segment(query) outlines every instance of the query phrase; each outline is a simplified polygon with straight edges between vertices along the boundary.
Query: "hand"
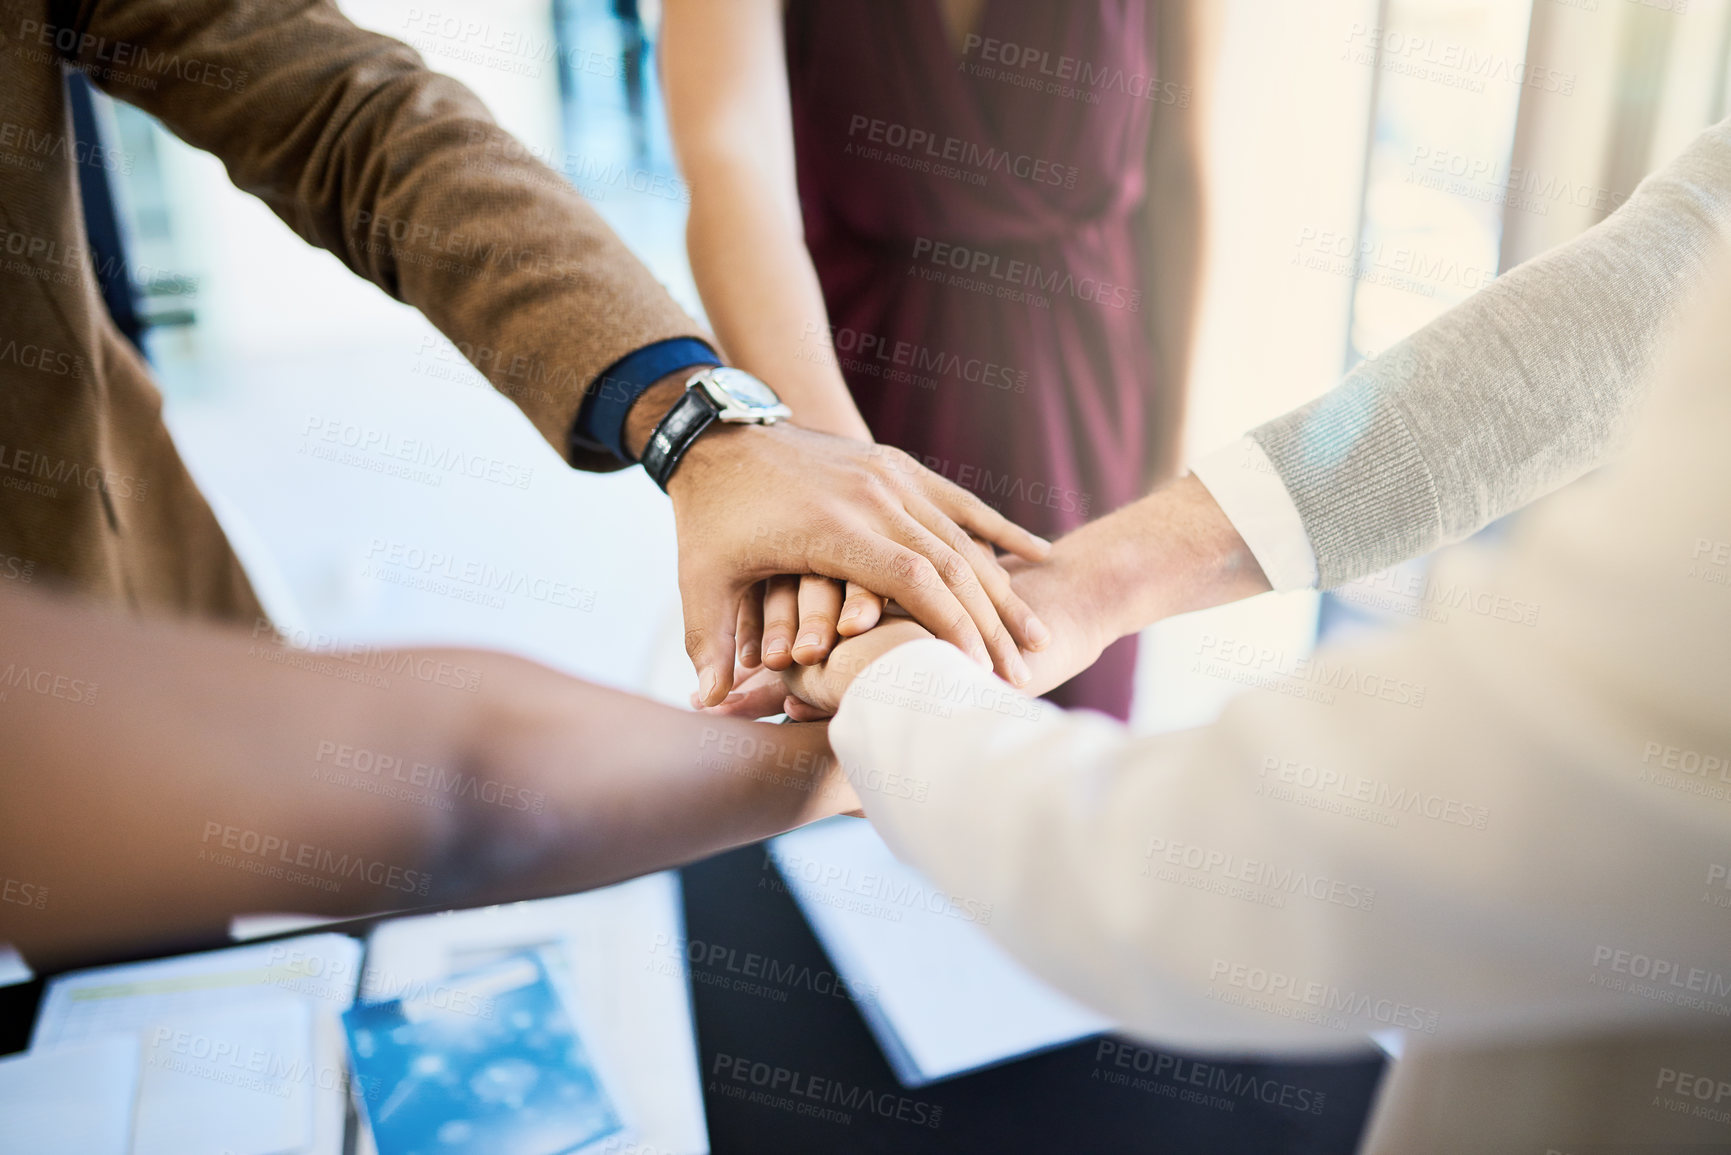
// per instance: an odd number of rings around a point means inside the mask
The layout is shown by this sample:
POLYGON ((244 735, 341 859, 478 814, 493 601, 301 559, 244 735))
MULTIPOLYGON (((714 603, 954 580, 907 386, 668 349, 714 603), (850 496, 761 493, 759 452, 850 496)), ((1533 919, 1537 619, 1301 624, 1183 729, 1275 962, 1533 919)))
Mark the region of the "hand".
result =
POLYGON ((1112 592, 1104 587, 1093 558, 1076 546, 1072 537, 1069 549, 1057 544, 1047 561, 1036 564, 1009 562, 1013 587, 1052 629, 1053 641, 1039 652, 1026 656, 1031 673, 1030 683, 1018 688, 1032 695, 1045 694, 1090 667, 1108 645, 1124 632, 1112 592))
MULTIPOLYGON (((680 585, 686 625, 686 648, 700 674, 699 700, 708 706, 723 700, 732 685, 741 598, 754 584, 779 574, 811 574, 847 581, 895 600, 936 634, 1019 685, 1029 676, 1019 648, 1038 650, 1051 634, 1013 591, 1007 574, 975 537, 1031 561, 1045 556, 1050 544, 1015 526, 973 495, 930 473, 901 450, 837 438, 783 425, 715 427, 695 442, 669 483, 680 546, 680 585)), ((658 409, 672 403, 663 381, 641 396, 627 420, 627 447, 637 454, 647 439, 658 409)))
MULTIPOLYGON (((1097 587, 1097 575, 1083 551, 1063 548, 1067 539, 1059 542, 1048 560, 1039 564, 1009 563, 1013 587, 1053 630, 1053 642, 1027 657, 1031 678, 1021 689, 1032 694, 1047 692, 1089 667, 1114 638, 1110 608, 1088 594, 1097 587)), ((831 717, 854 678, 894 647, 933 635, 912 621, 896 617, 857 637, 842 640, 820 666, 796 665, 785 667, 778 678, 769 669, 755 673, 742 684, 740 693, 729 696, 715 711, 757 718, 780 710, 797 722, 831 717)))
MULTIPOLYGON (((1014 590, 1052 629, 1052 643, 1026 656, 1032 678, 1021 688, 1030 693, 1044 693, 1090 666, 1107 644, 1163 618, 1248 597, 1269 589, 1266 578, 1245 544, 1203 485, 1186 475, 1133 504, 1060 539, 1044 562, 1030 565, 1013 559, 1007 565, 1014 590)), ((755 717, 783 710, 798 721, 818 717, 833 709, 857 669, 854 660, 819 675, 795 666, 780 685, 768 670, 758 670, 716 712, 755 717)), ((834 655, 880 655, 888 649, 860 643, 906 635, 883 635, 893 622, 837 647, 834 655)))
POLYGON ((931 638, 932 634, 911 619, 897 618, 885 622, 864 634, 841 642, 823 663, 813 666, 794 665, 779 676, 785 687, 786 696, 783 707, 793 720, 801 721, 827 718, 835 713, 853 680, 889 651, 908 642, 931 638))
MULTIPOLYGON (((811 666, 825 660, 838 639, 857 636, 875 627, 884 615, 886 600, 856 583, 807 574, 802 576, 780 575, 758 585, 741 600, 737 638, 739 666, 749 671, 761 665, 773 671, 784 670, 794 663, 811 666)), ((1001 565, 987 544, 973 539, 969 558, 977 566, 1001 565)))
POLYGON ((1052 628, 1054 643, 1027 657, 1033 675, 1023 691, 1042 694, 1090 667, 1108 644, 1168 617, 1254 596, 1271 588, 1261 568, 1224 512, 1197 478, 1185 474, 1138 501, 1063 537, 1040 564, 1009 563, 1014 589, 1052 628))

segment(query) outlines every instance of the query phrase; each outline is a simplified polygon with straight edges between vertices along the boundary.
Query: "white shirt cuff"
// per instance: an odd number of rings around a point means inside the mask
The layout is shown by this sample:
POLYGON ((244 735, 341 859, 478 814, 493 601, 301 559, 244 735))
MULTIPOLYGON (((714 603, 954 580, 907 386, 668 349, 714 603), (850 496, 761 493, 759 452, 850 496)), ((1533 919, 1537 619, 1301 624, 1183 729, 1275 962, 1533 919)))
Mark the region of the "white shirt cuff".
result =
POLYGON ((1248 435, 1209 454, 1192 465, 1191 472, 1203 483, 1245 542, 1276 592, 1316 588, 1319 578, 1317 559, 1298 511, 1282 479, 1260 444, 1248 435))

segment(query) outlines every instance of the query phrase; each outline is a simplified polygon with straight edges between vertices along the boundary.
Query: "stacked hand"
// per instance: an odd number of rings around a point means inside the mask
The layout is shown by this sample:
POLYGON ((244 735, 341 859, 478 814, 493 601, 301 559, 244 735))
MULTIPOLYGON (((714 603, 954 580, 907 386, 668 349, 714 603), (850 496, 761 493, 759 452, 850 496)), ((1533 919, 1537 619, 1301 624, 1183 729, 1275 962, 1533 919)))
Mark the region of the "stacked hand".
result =
MULTIPOLYGON (((1267 591, 1269 583, 1248 548, 1208 492, 1193 476, 1169 484, 1139 501, 1064 537, 1039 564, 1013 559, 1005 563, 1014 596, 1051 627, 1050 643, 1024 655, 1030 677, 1018 687, 1030 693, 1045 693, 1090 666, 1108 643, 1169 615, 1204 608, 1267 591)), ((915 622, 893 615, 873 628, 841 641, 821 664, 791 664, 745 672, 739 690, 726 698, 717 711, 752 718, 783 711, 798 722, 832 715, 851 681, 895 646, 932 635, 915 622)))
MULTIPOLYGON (((1051 544, 1016 526, 976 497, 926 469, 904 451, 780 424, 714 426, 692 445, 668 484, 676 521, 686 649, 699 673, 698 705, 715 705, 733 686, 736 656, 776 668, 824 659, 837 636, 869 630, 890 598, 925 626, 1016 685, 1030 678, 1021 652, 1045 646, 1051 633, 1015 592, 992 547, 1033 562, 1045 556, 1051 544)), ((669 379, 645 392, 627 416, 627 447, 636 455, 683 386, 669 379)))
POLYGON ((732 687, 735 655, 783 669, 795 659, 822 661, 838 632, 859 633, 875 624, 882 604, 873 594, 889 597, 932 631, 1017 685, 1030 677, 1019 650, 1039 650, 1051 633, 1015 592, 991 545, 1032 561, 1045 556, 1049 544, 1008 521, 977 498, 925 469, 902 451, 781 425, 734 427, 712 431, 694 446, 670 484, 680 547, 679 577, 686 624, 686 649, 699 671, 701 704, 719 703, 732 687))
MULTIPOLYGON (((1090 665, 1106 643, 1168 614, 1266 591, 1268 583, 1241 538, 1202 485, 1188 476, 1066 537, 1061 552, 895 448, 782 424, 715 426, 693 444, 667 484, 675 512, 686 648, 700 675, 694 705, 748 714, 779 694, 797 721, 829 715, 853 676, 894 645, 923 634, 947 640, 1018 688, 1037 693, 1053 687, 1090 665), (913 621, 880 623, 888 600, 913 621), (738 659, 750 684, 731 699, 738 659), (1060 624, 1056 635, 1041 616, 1060 624), (993 548, 1013 556, 1001 563, 993 548)), ((626 416, 626 448, 639 458, 656 424, 683 389, 669 377, 645 390, 626 416)))
MULTIPOLYGON (((1024 656, 1030 679, 1018 687, 1031 694, 1047 692, 1093 664, 1106 644, 1115 638, 1114 616, 1104 598, 1089 595, 1098 582, 1084 550, 1065 547, 1073 539, 1064 539, 1044 563, 1028 564, 1013 560, 1006 564, 1014 593, 1052 628, 1051 643, 1024 656)), ((868 631, 843 639, 820 664, 784 664, 778 669, 741 670, 738 687, 714 712, 745 717, 761 717, 783 711, 796 721, 814 720, 833 715, 852 680, 884 654, 905 643, 934 636, 911 618, 891 615, 868 631)))

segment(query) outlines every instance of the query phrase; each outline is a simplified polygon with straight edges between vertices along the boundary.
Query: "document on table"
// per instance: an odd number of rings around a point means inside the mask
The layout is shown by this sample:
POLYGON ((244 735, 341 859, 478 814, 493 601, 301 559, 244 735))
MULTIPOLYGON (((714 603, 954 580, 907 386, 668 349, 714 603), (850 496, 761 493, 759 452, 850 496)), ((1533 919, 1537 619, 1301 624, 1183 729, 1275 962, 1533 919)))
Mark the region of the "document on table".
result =
POLYGON ((1106 1032, 1113 1024, 1027 972, 984 932, 991 909, 965 897, 949 895, 897 860, 866 821, 846 817, 827 820, 773 839, 770 851, 791 893, 854 997, 856 1004, 900 1082, 912 1088, 1106 1032))
POLYGON ((388 1155, 495 1155, 502 1151, 527 1155, 568 1155, 599 1150, 600 1142, 620 1135, 623 1125, 575 1027, 566 996, 555 986, 547 960, 552 948, 524 951, 446 981, 455 999, 438 986, 391 1001, 361 1003, 345 1014, 356 1078, 354 1085, 376 1145, 388 1155))
POLYGON ((32 1051, 0 1060, 0 1152, 55 1152, 61 1155, 128 1155, 140 1060, 138 1045, 130 1037, 114 1036, 53 1051, 32 1051))
MULTIPOLYGON (((541 950, 558 962, 548 967, 625 1131, 602 1140, 603 1150, 650 1155, 707 1155, 708 1142, 694 1024, 682 953, 677 954, 677 978, 667 975, 671 943, 684 941, 678 876, 668 871, 581 894, 475 910, 395 919, 382 924, 370 936, 360 998, 362 1003, 414 998, 455 1008, 481 1005, 465 983, 445 981, 524 950, 541 950)), ((366 1155, 374 1150, 370 1136, 363 1134, 356 1153, 366 1155)))
POLYGON ((69 973, 49 983, 33 1034, 31 1056, 48 1056, 95 1042, 121 1040, 131 1050, 137 1087, 124 1104, 132 1124, 128 1149, 136 1155, 199 1155, 202 1151, 247 1155, 339 1155, 342 1145, 348 1078, 339 1017, 351 1004, 359 975, 360 943, 343 935, 323 934, 166 959, 69 973))
POLYGON ((312 1142, 313 1112, 311 1067, 313 1063, 311 1012, 305 1003, 285 997, 235 1005, 217 1013, 169 1016, 146 1031, 131 1155, 177 1155, 211 1148, 262 1153, 305 1150, 312 1142))

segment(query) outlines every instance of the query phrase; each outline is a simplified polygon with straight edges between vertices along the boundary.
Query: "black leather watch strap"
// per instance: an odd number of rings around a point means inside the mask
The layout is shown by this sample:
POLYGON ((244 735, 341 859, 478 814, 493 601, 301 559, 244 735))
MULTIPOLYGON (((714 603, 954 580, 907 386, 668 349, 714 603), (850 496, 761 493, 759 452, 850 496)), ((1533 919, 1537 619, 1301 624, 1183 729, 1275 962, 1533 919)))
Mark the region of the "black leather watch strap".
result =
POLYGON ((666 490, 668 481, 692 443, 717 419, 720 410, 702 388, 688 388, 663 416, 646 444, 641 460, 644 469, 660 488, 666 490))

